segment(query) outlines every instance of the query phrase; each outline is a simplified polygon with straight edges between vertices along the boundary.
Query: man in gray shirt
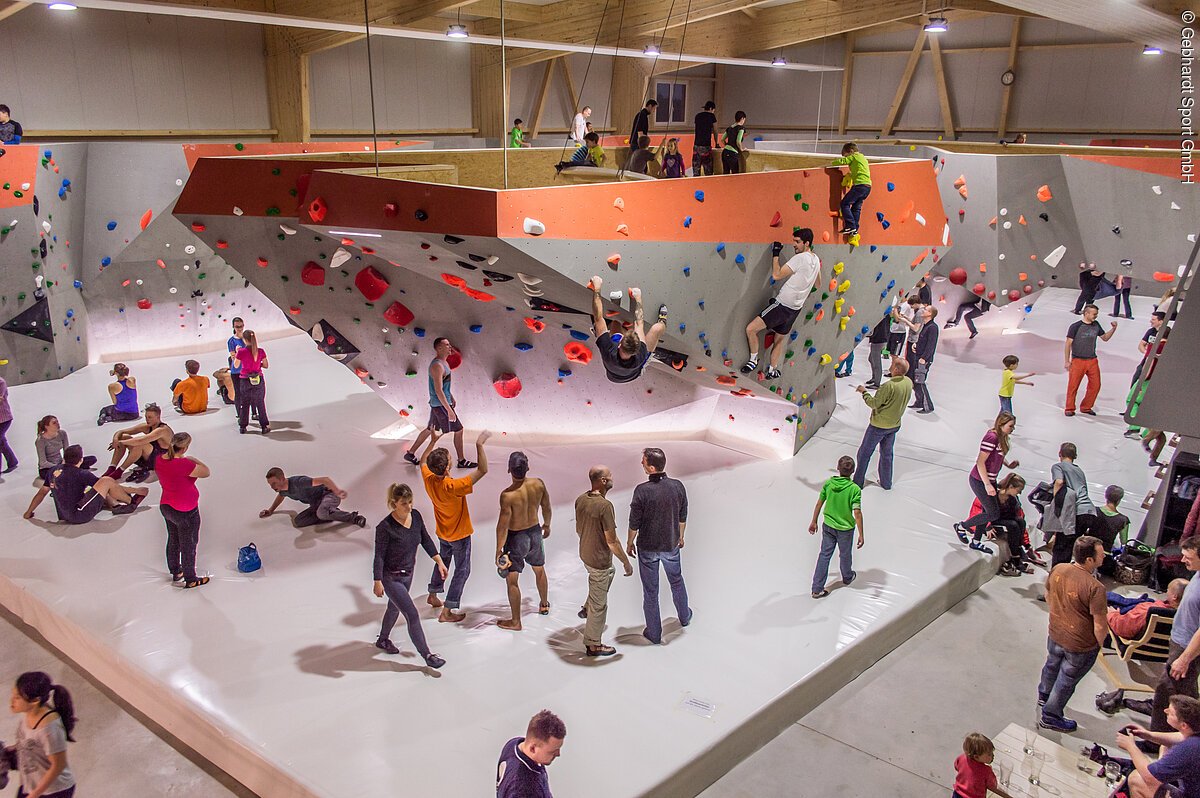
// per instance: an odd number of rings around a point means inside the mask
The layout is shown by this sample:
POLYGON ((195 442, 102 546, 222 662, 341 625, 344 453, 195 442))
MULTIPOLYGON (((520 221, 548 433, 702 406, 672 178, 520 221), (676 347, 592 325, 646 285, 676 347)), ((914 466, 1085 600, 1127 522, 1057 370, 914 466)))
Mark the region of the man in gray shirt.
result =
POLYGON ((1070 442, 1064 442, 1060 447, 1059 453, 1060 461, 1052 466, 1051 472, 1056 509, 1061 508, 1061 503, 1065 497, 1064 490, 1068 488, 1076 493, 1074 534, 1069 536, 1062 533, 1056 533, 1052 553, 1052 567, 1063 562, 1070 562, 1074 543, 1081 535, 1097 535, 1098 526, 1095 508, 1089 497, 1086 475, 1075 462, 1078 452, 1076 445, 1070 442))
MULTIPOLYGON (((1160 680, 1156 686, 1150 727, 1152 731, 1172 731, 1166 720, 1166 711, 1170 698, 1175 695, 1183 695, 1195 698, 1199 697, 1197 678, 1200 673, 1200 578, 1193 577, 1186 587, 1174 618, 1167 659, 1160 680)), ((1194 573, 1200 570, 1200 538, 1192 537, 1184 541, 1181 547, 1182 561, 1187 570, 1194 573)))
POLYGON ((1087 388, 1078 409, 1084 414, 1096 416, 1093 406, 1100 390, 1101 377, 1096 348, 1097 339, 1109 341, 1119 325, 1115 321, 1111 322, 1109 331, 1105 333, 1102 326, 1096 321, 1099 311, 1097 306, 1089 304, 1084 308, 1082 320, 1074 322, 1068 330, 1064 348, 1065 368, 1069 374, 1066 396, 1065 416, 1075 416, 1076 396, 1083 378, 1087 376, 1087 388))

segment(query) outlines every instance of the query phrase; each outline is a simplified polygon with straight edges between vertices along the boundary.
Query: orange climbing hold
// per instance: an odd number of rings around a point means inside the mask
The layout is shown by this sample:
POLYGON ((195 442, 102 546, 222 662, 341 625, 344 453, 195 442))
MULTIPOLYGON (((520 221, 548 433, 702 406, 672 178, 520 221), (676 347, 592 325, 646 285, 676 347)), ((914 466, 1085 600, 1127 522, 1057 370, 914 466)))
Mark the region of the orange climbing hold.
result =
POLYGON ((1053 198, 1050 188, 1046 185, 1043 185, 1037 189, 1036 195, 1039 200, 1044 203, 1053 198))
POLYGON ((618 253, 610 256, 606 259, 609 265, 615 267, 619 264, 621 257, 618 253))
POLYGON ((815 316, 813 320, 818 322, 822 320, 824 316, 825 312, 823 308, 818 310, 815 316))
POLYGON ((1018 220, 1018 224, 1026 226, 1028 224, 1024 215, 1020 215, 1018 220))
POLYGON ((979 269, 980 273, 986 273, 987 271, 987 264, 985 263, 980 263, 979 265, 979 269))
POLYGON ((530 317, 525 317, 524 320, 525 325, 531 330, 536 333, 540 333, 544 330, 546 326, 544 322, 530 317))
POLYGON ((441 277, 443 281, 450 285, 460 289, 460 290, 467 286, 467 284, 465 280, 459 276, 446 273, 442 273, 441 277))
POLYGON ((717 383, 724 386, 736 385, 737 381, 735 377, 727 375, 720 375, 716 377, 717 383))
POLYGON ((1153 275, 1153 279, 1158 282, 1173 282, 1175 279, 1175 275, 1168 272, 1162 272, 1156 271, 1153 275))
POLYGON ((461 289, 463 293, 472 299, 483 302, 490 302, 495 300, 495 296, 485 292, 465 287, 461 289))
POLYGON ((910 265, 911 268, 915 268, 921 264, 928 256, 931 252, 927 249, 923 249, 917 256, 910 265))
POLYGON ((145 230, 151 221, 153 216, 153 212, 151 208, 145 211, 140 220, 140 229, 145 230))
POLYGON ((828 230, 822 233, 822 238, 823 242, 827 243, 831 240, 831 236, 828 230))
POLYGON ((968 189, 965 185, 958 188, 958 192, 964 200, 969 199, 969 194, 968 189))
POLYGON ((998 217, 994 217, 988 222, 988 226, 994 227, 997 225, 998 217))
POLYGON ((1028 275, 1026 272, 1022 272, 1018 274, 1018 279, 1023 282, 1027 280, 1028 279, 1028 275))
POLYGON ((567 359, 571 361, 586 364, 590 363, 593 355, 592 350, 582 342, 572 340, 567 342, 564 346, 564 353, 567 359))
POLYGON ((961 175, 954 181, 953 186, 956 188, 961 188, 965 186, 966 182, 965 175, 961 175))

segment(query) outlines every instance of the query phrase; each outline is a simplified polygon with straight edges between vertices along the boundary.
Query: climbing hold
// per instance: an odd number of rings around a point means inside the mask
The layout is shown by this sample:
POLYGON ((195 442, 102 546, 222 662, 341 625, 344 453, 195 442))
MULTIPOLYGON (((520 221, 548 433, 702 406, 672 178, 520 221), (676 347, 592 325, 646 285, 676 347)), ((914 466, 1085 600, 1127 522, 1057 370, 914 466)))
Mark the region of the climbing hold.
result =
POLYGON ((834 265, 832 270, 834 275, 840 275, 844 271, 845 267, 844 262, 839 262, 834 265))
POLYGON ((606 260, 609 265, 614 268, 617 268, 621 259, 620 254, 614 254, 609 256, 606 260))
POLYGON ((692 221, 692 216, 685 216, 683 223, 684 228, 690 228, 692 221))
POLYGON ((414 213, 414 217, 419 221, 423 222, 429 219, 428 213, 422 209, 417 209, 414 213))
POLYGON ((442 273, 441 276, 444 282, 461 290, 468 285, 463 278, 447 273, 442 273))
POLYGON ((881 222, 881 227, 885 230, 889 229, 891 225, 889 221, 885 220, 881 222))
POLYGON ((469 288, 462 288, 462 292, 470 298, 477 301, 486 302, 495 301, 495 296, 485 292, 469 288))
POLYGON ((393 202, 389 202, 384 204, 384 215, 389 218, 394 218, 398 215, 399 207, 397 203, 393 202))
POLYGON ((110 266, 112 261, 110 256, 106 256, 101 259, 101 266, 104 267, 110 266))
POLYGON ((328 208, 325 200, 321 197, 316 197, 309 203, 308 210, 308 214, 312 221, 319 223, 323 221, 326 216, 328 208))
POLYGON ((256 260, 258 267, 263 268, 268 267, 268 259, 264 257, 259 256, 256 260))
POLYGON ((1047 202, 1054 197, 1048 185, 1042 185, 1037 189, 1036 196, 1042 203, 1047 202))
POLYGON ((150 309, 152 306, 151 300, 143 298, 138 300, 136 304, 139 309, 146 310, 150 309))
POLYGON ((801 205, 803 211, 809 211, 810 207, 809 203, 805 202, 802 202, 801 205))
POLYGON ((389 284, 385 277, 372 266, 367 266, 358 272, 354 280, 354 284, 367 300, 372 302, 377 300, 383 296, 389 288, 389 284))
POLYGON ((149 224, 152 218, 153 214, 152 210, 148 208, 144 213, 141 218, 139 223, 140 225, 140 229, 145 230, 149 224))
POLYGON ((889 282, 886 287, 888 291, 889 291, 895 287, 896 282, 894 279, 890 281, 889 282))
POLYGON ((309 261, 304 266, 301 271, 301 279, 304 284, 317 287, 325 285, 325 270, 315 262, 309 261))
POLYGON ((822 354, 819 360, 819 365, 827 365, 832 361, 832 357, 828 354, 822 354))
MULTIPOLYGON (((198 222, 193 222, 191 225, 191 229, 195 232, 203 232, 206 230, 206 226, 202 223, 198 222)), ((115 221, 113 224, 115 228, 115 221)))
POLYGON ((882 278, 883 276, 883 272, 878 272, 876 278, 875 277, 875 282, 879 282, 882 278))
POLYGON ((686 266, 682 269, 684 275, 686 276, 690 276, 690 267, 686 266))
POLYGON ((472 333, 476 334, 481 333, 483 329, 483 325, 479 324, 473 324, 475 325, 470 325, 469 330, 472 333))
POLYGON ((569 335, 574 339, 580 341, 587 341, 590 337, 587 333, 577 330, 570 330, 569 335))
POLYGON ((895 186, 894 182, 888 182, 886 185, 887 191, 892 192, 895 190, 895 186))
POLYGON ((1158 282, 1173 282, 1175 278, 1174 274, 1167 272, 1154 271, 1153 275, 1153 279, 1158 282))
POLYGON ((613 207, 623 211, 625 206, 622 197, 616 197, 613 201, 613 207))
POLYGON ((851 286, 851 282, 848 278, 838 285, 837 290, 840 293, 844 293, 851 286))
POLYGON ((1012 221, 1005 221, 1003 224, 1003 229, 1007 230, 1012 228, 1012 221))
POLYGON ((514 344, 514 348, 518 349, 520 351, 529 351, 533 349, 533 345, 526 342, 518 342, 514 344))
POLYGON ((117 226, 117 222, 114 220, 110 220, 106 226, 109 231, 115 230, 117 226))
POLYGON ((705 196, 703 190, 698 190, 694 192, 694 196, 695 200, 699 202, 703 202, 705 196))
POLYGON ((1039 217, 1042 221, 1047 222, 1049 221, 1049 217, 1047 213, 1043 212, 1039 213, 1039 217))
POLYGON ((351 259, 351 253, 340 246, 333 254, 330 259, 329 267, 334 269, 338 268, 351 259))
POLYGON ((1014 289, 1008 292, 1008 299, 1013 302, 1017 301, 1021 296, 1020 292, 1014 289))
POLYGON ((383 313, 383 317, 390 323, 399 327, 404 327, 411 323, 414 319, 414 315, 405 305, 395 300, 383 313))
POLYGON ((965 269, 961 267, 956 267, 950 271, 948 277, 951 283, 955 285, 963 285, 967 279, 967 274, 965 269))
POLYGON ((745 256, 739 252, 735 257, 735 263, 742 266, 745 262, 745 256))
POLYGON ((545 328, 545 322, 529 317, 525 317, 524 320, 525 325, 531 330, 536 333, 541 333, 545 328))
POLYGON ((282 232, 286 235, 295 235, 297 231, 293 228, 286 225, 280 224, 279 226, 282 232))
POLYGON ((629 235, 629 230, 626 224, 622 223, 617 226, 616 231, 619 235, 620 234, 627 236, 629 235))
POLYGON ((989 300, 994 300, 996 297, 996 292, 994 291, 990 291, 987 296, 989 300))
POLYGON ((770 227, 779 227, 782 222, 782 217, 780 212, 776 211, 773 216, 769 224, 770 227))
POLYGON ((1020 215, 1018 221, 1019 225, 1027 226, 1027 222, 1025 217, 1023 216, 1025 215, 1020 215))
POLYGON ((1043 260, 1045 263, 1053 268, 1057 267, 1062 258, 1066 253, 1066 248, 1063 244, 1056 248, 1048 255, 1043 260))
POLYGON ((584 344, 574 340, 564 344, 564 353, 567 359, 571 361, 586 364, 590 363, 593 354, 591 349, 584 344))
POLYGON ((523 221, 523 229, 526 234, 530 235, 539 236, 545 233, 545 228, 544 224, 537 220, 526 216, 523 221))
POLYGON ((726 247, 724 242, 718 242, 714 250, 718 253, 723 253, 726 247))

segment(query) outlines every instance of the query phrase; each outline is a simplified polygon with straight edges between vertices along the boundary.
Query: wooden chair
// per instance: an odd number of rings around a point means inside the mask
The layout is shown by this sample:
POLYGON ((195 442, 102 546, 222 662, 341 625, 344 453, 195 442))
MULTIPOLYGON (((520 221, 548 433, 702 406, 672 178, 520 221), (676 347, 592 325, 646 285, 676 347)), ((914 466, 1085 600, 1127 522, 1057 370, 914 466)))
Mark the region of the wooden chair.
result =
POLYGON ((1107 661, 1109 657, 1115 657, 1127 665, 1133 661, 1146 664, 1166 663, 1174 617, 1174 610, 1155 608, 1147 612, 1147 628, 1139 638, 1128 640, 1120 637, 1111 631, 1099 658, 1100 665, 1116 688, 1132 692, 1154 692, 1154 687, 1131 681, 1127 682, 1121 678, 1107 661))

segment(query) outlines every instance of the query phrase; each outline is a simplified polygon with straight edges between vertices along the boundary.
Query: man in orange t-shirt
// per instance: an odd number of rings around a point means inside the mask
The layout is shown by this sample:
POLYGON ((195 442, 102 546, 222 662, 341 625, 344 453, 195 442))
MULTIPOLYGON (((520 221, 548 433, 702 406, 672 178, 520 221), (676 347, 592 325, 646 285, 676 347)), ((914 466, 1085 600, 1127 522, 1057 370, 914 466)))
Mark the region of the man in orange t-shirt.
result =
POLYGON ((471 523, 466 497, 473 492, 473 486, 486 474, 488 469, 484 445, 491 435, 487 430, 481 432, 477 440, 477 468, 466 477, 450 478, 450 454, 446 448, 433 448, 441 433, 434 428, 429 444, 419 462, 426 491, 433 505, 441 558, 447 569, 454 568, 445 603, 438 598, 446 582, 435 566, 428 588, 429 592, 427 600, 430 606, 443 608, 438 618, 439 622, 456 622, 465 619, 465 613, 459 612, 461 598, 471 567, 471 541, 474 530, 471 523))
POLYGON ((194 360, 186 360, 185 367, 189 376, 183 380, 177 380, 172 384, 173 398, 173 403, 183 414, 197 414, 206 412, 208 408, 208 393, 210 382, 208 377, 199 376, 200 364, 194 360))

